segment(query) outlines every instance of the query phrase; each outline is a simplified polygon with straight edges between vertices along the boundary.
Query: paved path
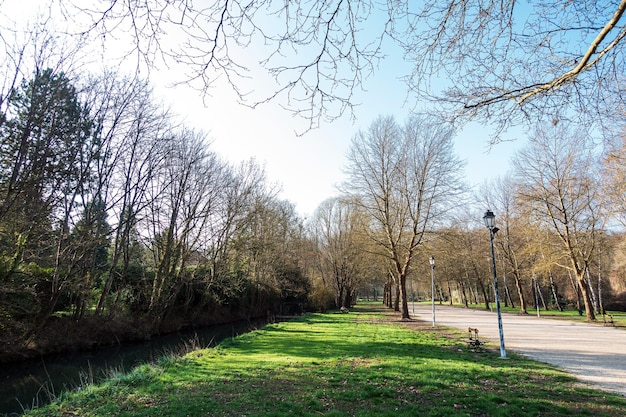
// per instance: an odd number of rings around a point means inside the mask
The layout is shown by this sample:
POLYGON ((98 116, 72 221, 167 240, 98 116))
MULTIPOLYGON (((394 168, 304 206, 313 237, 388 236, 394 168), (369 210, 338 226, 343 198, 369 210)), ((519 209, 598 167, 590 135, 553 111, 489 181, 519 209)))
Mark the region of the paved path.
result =
MULTIPOLYGON (((506 349, 520 353, 539 361, 555 365, 574 375, 581 380, 595 385, 603 389, 621 394, 626 396, 626 330, 561 320, 539 318, 535 315, 524 316, 512 314, 502 314, 504 339, 506 349)), ((436 305, 436 324, 459 328, 465 330, 469 327, 479 328, 480 339, 489 339, 499 346, 497 315, 487 311, 436 305)), ((432 321, 432 310, 430 305, 416 304, 412 316, 425 321, 432 321)), ((412 312, 413 305, 409 304, 409 311, 412 312)))

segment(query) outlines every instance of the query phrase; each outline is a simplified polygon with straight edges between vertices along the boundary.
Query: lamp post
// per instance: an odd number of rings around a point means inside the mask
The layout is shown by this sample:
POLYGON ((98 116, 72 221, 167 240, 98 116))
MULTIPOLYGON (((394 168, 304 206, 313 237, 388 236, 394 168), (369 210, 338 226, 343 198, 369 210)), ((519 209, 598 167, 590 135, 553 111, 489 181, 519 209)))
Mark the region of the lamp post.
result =
POLYGON ((432 326, 434 327, 436 326, 435 311, 435 291, 434 276, 435 260, 434 256, 429 257, 429 262, 431 266, 431 284, 432 282, 431 290, 432 312, 432 326))
POLYGON ((505 347, 500 306, 496 268, 494 245, 494 235, 499 230, 495 225, 495 215, 491 210, 487 210, 484 215, 483 218, 485 225, 490 230, 490 241, 493 273, 494 277, 494 286, 496 306, 497 313, 499 334, 501 358, 506 358, 506 351, 505 347))

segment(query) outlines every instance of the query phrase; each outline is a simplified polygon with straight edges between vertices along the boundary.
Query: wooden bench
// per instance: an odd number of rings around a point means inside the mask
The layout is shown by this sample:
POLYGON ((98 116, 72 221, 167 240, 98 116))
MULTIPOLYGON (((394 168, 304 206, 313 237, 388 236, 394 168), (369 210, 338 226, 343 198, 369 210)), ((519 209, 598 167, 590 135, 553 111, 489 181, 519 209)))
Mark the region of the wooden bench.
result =
POLYGON ((468 347, 472 349, 478 349, 480 348, 482 343, 479 339, 479 330, 476 328, 469 327, 468 330, 468 339, 466 339, 467 344, 468 342, 468 347))

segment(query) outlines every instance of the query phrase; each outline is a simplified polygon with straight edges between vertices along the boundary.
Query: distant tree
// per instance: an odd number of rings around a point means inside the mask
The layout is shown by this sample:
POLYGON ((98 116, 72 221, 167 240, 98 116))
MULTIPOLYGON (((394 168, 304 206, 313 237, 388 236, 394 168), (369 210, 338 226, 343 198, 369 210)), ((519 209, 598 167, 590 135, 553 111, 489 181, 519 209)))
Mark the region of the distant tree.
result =
POLYGON ((434 236, 428 242, 428 253, 424 253, 420 261, 422 265, 422 272, 428 276, 428 280, 422 282, 422 289, 431 292, 429 256, 434 255, 436 262, 435 285, 441 287, 444 281, 452 299, 455 294, 458 301, 467 307, 472 303, 476 304, 484 303, 486 309, 489 309, 490 301, 488 287, 489 289, 490 276, 488 268, 490 263, 488 244, 483 227, 478 229, 472 226, 479 217, 476 213, 467 212, 460 214, 458 218, 454 219, 450 227, 441 228, 436 230, 434 236))
MULTIPOLYGON (((209 268, 210 273, 207 279, 209 283, 219 281, 219 276, 230 273, 234 262, 238 262, 238 258, 241 254, 233 253, 234 246, 240 244, 236 240, 249 238, 253 240, 266 238, 262 236, 257 236, 250 234, 250 229, 266 209, 266 204, 272 205, 274 193, 266 189, 266 174, 260 165, 254 160, 248 160, 235 167, 225 167, 218 194, 214 196, 212 217, 205 227, 200 237, 200 246, 209 268)), ((244 250, 244 257, 249 256, 248 252, 244 250)))
POLYGON ((365 271, 366 250, 364 238, 365 234, 363 217, 357 204, 347 199, 331 198, 322 203, 315 211, 313 222, 313 233, 318 246, 320 272, 333 289, 336 307, 350 308, 354 299, 359 280, 365 271))
POLYGON ((548 127, 538 128, 527 146, 516 155, 513 162, 516 179, 519 183, 519 196, 536 222, 552 231, 558 236, 563 257, 569 264, 561 265, 574 273, 583 298, 588 320, 595 320, 595 316, 590 291, 586 276, 598 244, 604 222, 600 186, 598 182, 598 160, 585 133, 567 129, 558 124, 548 127))
POLYGON ((607 203, 610 203, 611 210, 611 216, 624 227, 626 227, 626 133, 622 133, 617 139, 606 148, 603 163, 602 175, 603 179, 602 183, 604 192, 607 197, 607 203))
MULTIPOLYGON (((527 314, 527 303, 524 284, 525 278, 532 264, 532 259, 528 254, 528 247, 532 240, 536 238, 536 231, 530 230, 520 206, 516 191, 517 184, 511 175, 495 179, 481 188, 479 195, 488 196, 488 206, 497 213, 498 225, 499 229, 495 242, 505 260, 516 287, 521 314, 527 314)), ((506 273, 506 269, 501 272, 506 273)))
POLYGON ((159 173, 153 179, 150 189, 150 201, 149 210, 142 226, 149 239, 153 272, 150 284, 150 293, 148 311, 158 320, 172 303, 182 286, 181 280, 192 255, 199 247, 199 241, 204 228, 209 222, 214 209, 215 196, 219 194, 222 184, 224 162, 214 153, 205 147, 205 133, 188 129, 172 133, 164 143, 168 157, 159 173))
POLYGON ((245 225, 236 236, 239 257, 245 257, 245 264, 248 271, 248 275, 252 282, 270 292, 278 293, 283 299, 299 300, 303 302, 308 294, 310 286, 308 279, 303 273, 300 262, 304 241, 302 219, 298 216, 292 203, 269 196, 261 194, 252 207, 245 225))
MULTIPOLYGON (((466 249, 462 244, 463 240, 460 228, 452 227, 439 229, 434 237, 429 243, 429 254, 420 259, 420 263, 422 266, 422 272, 421 276, 428 276, 430 271, 426 272, 430 267, 428 258, 431 256, 435 257, 437 273, 435 275, 435 280, 437 284, 445 279, 448 290, 451 305, 456 297, 456 302, 466 303, 467 298, 464 293, 465 281, 465 276, 463 266, 462 251, 466 249)), ((421 281, 422 289, 431 288, 426 284, 427 280, 421 281)))
POLYGON ((489 287, 492 280, 492 271, 487 267, 489 264, 488 257, 484 255, 489 253, 484 236, 484 230, 480 229, 466 228, 461 235, 462 240, 460 243, 462 249, 460 253, 464 271, 465 284, 464 287, 467 291, 471 302, 478 304, 482 302, 485 306, 485 309, 489 310, 491 300, 489 296, 489 287))
POLYGON ((413 260, 428 233, 433 229, 437 222, 455 203, 455 199, 461 192, 461 171, 463 164, 453 153, 453 131, 449 126, 414 116, 401 128, 392 117, 380 118, 373 122, 369 129, 354 136, 348 155, 348 179, 344 185, 345 192, 351 195, 369 219, 369 236, 376 244, 378 253, 390 262, 392 273, 399 288, 402 318, 409 318, 406 287, 406 282, 413 260))

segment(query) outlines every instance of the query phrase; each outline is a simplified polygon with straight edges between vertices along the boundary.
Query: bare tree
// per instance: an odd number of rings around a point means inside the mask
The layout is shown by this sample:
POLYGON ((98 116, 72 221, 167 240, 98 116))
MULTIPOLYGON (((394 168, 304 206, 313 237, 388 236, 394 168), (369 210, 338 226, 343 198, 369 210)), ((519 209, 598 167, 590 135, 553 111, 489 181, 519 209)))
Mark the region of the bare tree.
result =
POLYGON ((234 247, 237 236, 247 230, 257 214, 259 202, 269 200, 274 196, 266 190, 266 176, 264 170, 253 160, 249 160, 234 168, 225 168, 222 178, 222 183, 218 194, 214 196, 213 207, 210 220, 203 229, 200 238, 200 245, 201 251, 207 262, 209 271, 206 278, 206 288, 217 286, 220 279, 229 273, 233 259, 231 252, 235 252, 234 247))
POLYGON ((428 0, 418 11, 406 10, 408 32, 401 39, 408 57, 415 64, 413 73, 408 78, 409 83, 420 97, 429 96, 448 104, 456 116, 466 120, 478 117, 489 120, 499 127, 498 132, 519 121, 555 120, 573 118, 594 124, 622 118, 624 105, 623 88, 624 58, 623 53, 626 30, 623 20, 626 1, 609 1, 585 0, 573 2, 564 0, 518 2, 513 0, 495 2, 447 0, 428 0), (450 87, 437 90, 430 88, 433 77, 442 77, 455 81, 450 87))
POLYGON ((149 236, 154 272, 150 286, 151 291, 148 310, 161 315, 172 301, 181 287, 180 280, 193 252, 198 250, 198 242, 205 226, 211 218, 215 196, 220 191, 224 163, 204 146, 205 134, 192 130, 184 129, 173 134, 169 139, 167 148, 168 158, 159 174, 153 177, 149 210, 145 223, 145 230, 149 236))
POLYGON ((205 93, 220 76, 229 82, 241 99, 253 105, 280 97, 285 99, 290 110, 316 124, 323 117, 335 117, 352 108, 354 93, 377 67, 378 61, 388 53, 392 42, 404 49, 404 61, 414 64, 405 77, 409 87, 419 99, 430 98, 450 105, 446 110, 451 117, 467 120, 480 117, 498 125, 499 131, 524 119, 577 117, 594 124, 623 114, 622 76, 624 72, 623 41, 626 31, 623 21, 626 0, 534 1, 428 0, 417 5, 406 0, 389 2, 338 0, 320 2, 309 0, 289 1, 212 1, 200 7, 186 0, 111 1, 104 4, 50 0, 79 28, 78 35, 98 34, 103 43, 120 37, 124 31, 131 33, 131 42, 123 57, 133 56, 142 66, 181 63, 188 72, 177 81, 194 83, 205 93), (274 81, 269 92, 255 88, 251 81, 274 81), (449 87, 439 88, 441 79, 450 81, 449 87), (167 39, 182 39, 174 46, 167 39))
POLYGON ((304 275, 303 261, 305 247, 302 221, 295 210, 295 206, 290 202, 278 199, 261 189, 256 192, 256 196, 242 227, 238 229, 232 243, 233 249, 233 259, 245 270, 245 274, 257 290, 257 295, 265 294, 283 301, 281 305, 272 307, 275 313, 284 314, 301 313, 310 288, 308 277, 304 275))
POLYGON ((139 70, 179 64, 184 69, 175 83, 189 83, 208 95, 217 80, 226 80, 242 102, 252 105, 279 99, 295 114, 304 117, 313 128, 324 118, 334 119, 353 107, 352 96, 383 56, 381 49, 385 31, 390 23, 389 18, 380 15, 377 2, 372 1, 360 2, 342 1, 320 2, 315 1, 285 2, 268 0, 257 2, 227 1, 216 0, 200 6, 184 0, 113 1, 106 4, 50 0, 51 9, 58 10, 77 28, 69 35, 78 36, 92 35, 106 47, 107 42, 132 34, 117 58, 127 61, 133 58, 139 70), (371 25, 373 18, 379 27, 373 31, 371 25), (271 86, 265 90, 261 85, 271 86))
POLYGON ((102 201, 112 228, 110 239, 112 244, 109 268, 103 280, 103 285, 96 308, 96 314, 101 314, 114 285, 124 287, 131 262, 140 262, 138 253, 132 254, 136 242, 139 224, 149 204, 148 188, 162 168, 167 157, 167 139, 172 127, 169 113, 156 104, 151 90, 145 81, 120 77, 117 73, 109 72, 88 80, 84 90, 93 117, 97 124, 98 140, 98 163, 94 173, 90 190, 91 200, 97 199, 102 201))
POLYGON ((518 153, 513 162, 516 176, 520 185, 519 196, 537 222, 547 227, 558 235, 563 255, 570 265, 561 265, 574 272, 583 297, 588 320, 594 320, 595 316, 588 283, 585 276, 595 251, 603 222, 600 195, 601 188, 597 180, 597 159, 594 155, 588 139, 584 132, 571 131, 557 124, 547 128, 539 128, 531 138, 529 146, 518 153))
POLYGON ((511 175, 496 179, 482 186, 479 195, 488 196, 488 206, 494 209, 498 214, 498 222, 501 226, 496 242, 512 274, 517 292, 519 301, 521 314, 527 314, 527 304, 524 289, 524 272, 531 267, 531 260, 526 253, 528 245, 533 238, 533 230, 528 231, 528 227, 520 208, 516 193, 517 185, 511 175))
POLYGON ((604 193, 607 197, 610 204, 612 217, 624 227, 626 227, 626 134, 622 133, 607 149, 605 153, 603 168, 602 172, 604 193))
POLYGON ((314 235, 318 245, 317 249, 320 256, 320 268, 323 275, 328 276, 334 292, 336 306, 350 308, 358 285, 358 280, 364 271, 365 250, 363 238, 363 222, 357 204, 347 199, 333 198, 322 203, 315 212, 313 221, 314 235))
POLYGON ((346 192, 354 196, 370 218, 370 238, 376 242, 382 255, 391 262, 393 274, 399 286, 402 318, 410 318, 407 303, 406 280, 413 259, 427 235, 435 225, 437 217, 445 213, 454 202, 454 198, 460 193, 460 171, 463 165, 453 154, 453 131, 449 126, 434 123, 416 116, 409 119, 402 128, 390 117, 377 119, 366 132, 360 132, 353 138, 348 157, 348 181, 344 187, 346 192))

